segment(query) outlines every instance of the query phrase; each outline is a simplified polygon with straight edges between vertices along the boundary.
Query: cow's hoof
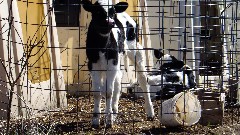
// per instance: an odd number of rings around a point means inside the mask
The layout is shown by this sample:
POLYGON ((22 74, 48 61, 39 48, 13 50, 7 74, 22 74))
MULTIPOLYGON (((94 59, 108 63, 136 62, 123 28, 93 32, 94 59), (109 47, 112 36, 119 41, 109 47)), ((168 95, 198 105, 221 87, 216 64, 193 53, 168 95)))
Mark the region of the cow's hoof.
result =
POLYGON ((113 122, 116 122, 117 116, 117 114, 113 114, 113 122))
POLYGON ((147 121, 153 121, 154 120, 154 116, 152 117, 147 117, 147 121))
POLYGON ((99 125, 93 124, 90 126, 95 129, 99 129, 101 127, 99 125))
POLYGON ((112 128, 112 124, 106 124, 106 127, 107 129, 112 128))

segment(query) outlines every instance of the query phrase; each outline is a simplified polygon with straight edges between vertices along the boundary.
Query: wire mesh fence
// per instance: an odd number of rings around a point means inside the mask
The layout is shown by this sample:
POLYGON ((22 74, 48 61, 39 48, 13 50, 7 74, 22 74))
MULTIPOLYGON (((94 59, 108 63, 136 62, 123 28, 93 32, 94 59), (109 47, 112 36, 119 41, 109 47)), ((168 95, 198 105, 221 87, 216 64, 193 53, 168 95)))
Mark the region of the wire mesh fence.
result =
MULTIPOLYGON (((236 134, 240 132, 239 119, 239 101, 240 97, 239 88, 239 53, 238 32, 240 27, 238 22, 239 18, 239 1, 226 0, 216 1, 205 0, 179 1, 169 0, 165 1, 153 0, 136 0, 128 1, 128 7, 126 11, 134 20, 137 24, 137 39, 136 48, 132 49, 125 46, 126 55, 134 49, 134 60, 132 58, 126 67, 126 58, 120 59, 120 69, 123 74, 121 81, 121 95, 116 119, 111 128, 106 128, 105 111, 106 97, 101 100, 101 116, 100 127, 96 129, 91 126, 92 122, 94 106, 94 90, 91 90, 93 85, 88 66, 88 59, 86 55, 86 41, 89 24, 92 18, 90 13, 83 9, 81 0, 43 0, 11 1, 3 0, 0 4, 0 22, 1 28, 0 43, 1 47, 0 58, 0 134, 7 134, 119 134, 236 134), (148 84, 155 115, 154 119, 148 119, 144 108, 146 101, 139 72, 146 74, 148 84), (137 68, 139 60, 138 54, 143 55, 140 61, 144 63, 144 69, 137 68)), ((119 2, 115 0, 114 4, 119 2)))

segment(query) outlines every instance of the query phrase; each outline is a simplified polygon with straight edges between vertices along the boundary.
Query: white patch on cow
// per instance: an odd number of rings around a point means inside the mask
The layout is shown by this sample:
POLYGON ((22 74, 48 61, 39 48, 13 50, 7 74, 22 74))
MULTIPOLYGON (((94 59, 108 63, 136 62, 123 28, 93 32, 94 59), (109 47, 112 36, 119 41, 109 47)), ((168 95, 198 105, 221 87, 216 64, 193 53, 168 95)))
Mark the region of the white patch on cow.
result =
POLYGON ((154 70, 158 70, 164 63, 168 63, 172 62, 172 58, 170 56, 172 55, 166 54, 164 56, 159 59, 154 67, 154 70))
POLYGON ((148 77, 148 81, 149 85, 159 85, 165 82, 166 82, 166 80, 164 76, 160 75, 152 75, 154 76, 150 76, 148 77))
POLYGON ((157 71, 157 75, 155 74, 148 77, 149 78, 150 90, 152 92, 160 91, 163 87, 162 86, 166 87, 170 86, 174 84, 175 85, 177 84, 182 85, 187 89, 195 87, 194 85, 193 87, 193 83, 195 83, 195 80, 194 75, 193 77, 191 73, 192 69, 187 65, 183 65, 183 67, 179 69, 175 69, 173 66, 173 69, 167 69, 167 72, 164 71, 162 72, 159 70, 163 64, 173 62, 171 55, 167 54, 164 55, 159 59, 158 60, 154 67, 153 71, 157 71), (177 76, 179 80, 173 79, 172 81, 171 77, 176 78, 177 76), (184 71, 188 71, 189 75, 188 77, 188 73, 184 71))
POLYGON ((165 63, 167 63, 172 62, 172 58, 170 56, 172 55, 166 54, 164 56, 159 59, 161 60, 165 63))
POLYGON ((101 6, 102 4, 102 6, 107 13, 108 13, 108 10, 110 7, 111 9, 113 4, 111 0, 98 0, 98 2, 101 6))
POLYGON ((187 74, 184 74, 183 76, 183 72, 174 72, 177 74, 175 75, 179 77, 179 82, 176 83, 182 84, 180 83, 184 84, 188 89, 189 87, 188 78, 187 74), (185 78, 182 77, 185 76, 185 78))
POLYGON ((189 65, 185 65, 181 68, 183 69, 192 70, 190 66, 189 65))
POLYGON ((112 32, 116 41, 120 40, 118 39, 119 37, 120 30, 117 26, 116 23, 113 29, 112 27, 112 32))
POLYGON ((129 50, 124 50, 127 51, 128 58, 134 63, 136 63, 136 69, 138 81, 141 88, 144 93, 143 95, 145 100, 145 110, 149 118, 153 118, 154 116, 154 112, 153 107, 150 96, 150 86, 149 86, 146 72, 143 71, 146 71, 145 66, 146 65, 144 59, 145 61, 145 56, 144 51, 142 46, 134 40, 135 41, 126 41, 127 47, 128 45, 129 50))
MULTIPOLYGON (((118 113, 118 110, 116 106, 118 104, 120 93, 121 86, 121 82, 122 74, 120 70, 120 60, 117 65, 113 65, 113 60, 106 60, 105 55, 104 53, 100 52, 99 53, 99 57, 100 57, 97 63, 93 63, 92 65, 92 69, 91 74, 93 86, 94 94, 94 102, 95 106, 94 107, 94 113, 98 113, 97 117, 94 117, 92 123, 94 125, 99 125, 100 119, 100 115, 99 115, 101 112, 100 108, 101 100, 102 96, 106 98, 106 107, 105 111, 106 117, 106 124, 111 125, 113 121, 113 117, 112 114, 114 113, 118 113)), ((122 55, 119 55, 119 61, 121 56, 122 55)))
POLYGON ((134 22, 133 18, 132 18, 125 12, 121 12, 123 13, 118 13, 117 15, 117 19, 120 21, 123 26, 125 33, 126 36, 127 27, 126 23, 127 21, 131 24, 132 24, 135 29, 136 27, 137 26, 135 20, 134 22))

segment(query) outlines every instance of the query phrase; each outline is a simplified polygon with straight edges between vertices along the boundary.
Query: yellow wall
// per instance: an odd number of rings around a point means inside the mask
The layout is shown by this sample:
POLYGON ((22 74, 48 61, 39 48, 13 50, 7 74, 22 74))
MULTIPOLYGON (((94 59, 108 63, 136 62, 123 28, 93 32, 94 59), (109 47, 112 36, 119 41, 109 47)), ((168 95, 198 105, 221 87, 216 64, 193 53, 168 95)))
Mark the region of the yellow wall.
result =
MULTIPOLYGON (((87 68, 86 62, 87 60, 85 52, 85 48, 86 32, 81 32, 81 36, 79 36, 79 30, 84 31, 84 29, 76 27, 58 27, 58 31, 59 41, 61 49, 61 53, 62 65, 65 70, 64 71, 64 75, 65 83, 67 84, 71 84, 80 82, 84 83, 88 82, 88 77, 89 79, 87 68)), ((87 89, 88 85, 85 87, 81 87, 81 89, 87 89)))
MULTIPOLYGON (((48 80, 50 79, 50 56, 48 48, 47 49, 48 44, 47 31, 46 33, 47 28, 46 26, 42 26, 46 24, 44 13, 43 6, 42 4, 36 4, 44 2, 41 0, 28 0, 28 4, 26 1, 18 1, 18 6, 20 17, 22 24, 23 40, 24 44, 28 44, 28 48, 32 45, 34 45, 39 44, 32 50, 32 55, 34 55, 29 58, 28 73, 28 78, 32 83, 36 83, 48 80)), ((27 46, 25 46, 25 51, 27 50, 27 46)))
POLYGON ((139 13, 135 11, 138 11, 139 8, 138 7, 139 3, 138 0, 119 0, 122 2, 127 2, 129 6, 128 7, 126 11, 131 17, 133 17, 134 20, 137 20, 138 14, 139 13))

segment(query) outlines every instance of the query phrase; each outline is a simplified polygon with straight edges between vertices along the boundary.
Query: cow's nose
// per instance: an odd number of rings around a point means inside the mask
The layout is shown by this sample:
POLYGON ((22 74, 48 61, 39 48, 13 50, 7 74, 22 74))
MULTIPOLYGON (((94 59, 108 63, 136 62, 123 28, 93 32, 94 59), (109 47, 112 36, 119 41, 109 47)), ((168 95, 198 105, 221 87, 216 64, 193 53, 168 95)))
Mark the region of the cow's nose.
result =
POLYGON ((115 24, 115 23, 114 19, 110 18, 106 19, 106 20, 109 26, 114 26, 115 24))

